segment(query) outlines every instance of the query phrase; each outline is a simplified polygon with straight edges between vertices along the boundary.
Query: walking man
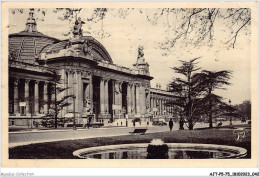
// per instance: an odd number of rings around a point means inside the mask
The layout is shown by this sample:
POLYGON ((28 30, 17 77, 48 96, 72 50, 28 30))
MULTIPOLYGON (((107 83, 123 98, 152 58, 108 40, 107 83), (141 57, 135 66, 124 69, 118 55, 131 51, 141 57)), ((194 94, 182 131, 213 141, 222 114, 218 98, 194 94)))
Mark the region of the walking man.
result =
POLYGON ((173 122, 172 119, 170 119, 169 124, 170 131, 172 131, 173 126, 173 122))

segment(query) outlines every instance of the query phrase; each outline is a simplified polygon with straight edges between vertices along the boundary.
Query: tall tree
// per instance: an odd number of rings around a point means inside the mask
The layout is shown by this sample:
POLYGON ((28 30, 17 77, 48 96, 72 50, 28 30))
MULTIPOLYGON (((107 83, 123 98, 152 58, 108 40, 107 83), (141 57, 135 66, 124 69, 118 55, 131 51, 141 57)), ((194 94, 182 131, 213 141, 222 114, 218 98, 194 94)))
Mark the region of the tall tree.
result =
POLYGON ((202 96, 205 89, 204 87, 205 87, 201 81, 201 75, 197 72, 201 69, 197 66, 198 62, 196 62, 200 57, 199 58, 195 58, 189 61, 184 61, 180 60, 182 66, 178 67, 174 67, 173 69, 176 73, 181 75, 181 77, 175 78, 173 80, 169 85, 169 91, 174 93, 175 101, 173 101, 173 104, 179 107, 183 110, 184 116, 188 123, 187 127, 191 130, 192 130, 197 120, 198 112, 200 111, 201 107, 200 108, 202 96))
POLYGON ((201 74, 202 82, 204 83, 206 89, 206 94, 204 98, 203 99, 203 103, 207 104, 205 106, 206 113, 209 117, 209 127, 211 128, 213 127, 212 118, 213 113, 215 113, 219 111, 219 107, 216 105, 221 104, 222 97, 219 96, 213 93, 216 89, 226 89, 222 86, 229 85, 231 84, 227 81, 230 79, 231 75, 232 72, 230 71, 224 70, 216 72, 213 71, 203 70, 201 74))
POLYGON ((64 108, 69 106, 72 104, 67 100, 74 97, 74 95, 69 95, 63 96, 64 91, 65 91, 71 88, 67 87, 63 87, 61 83, 60 77, 54 69, 52 72, 54 75, 53 79, 51 80, 54 84, 53 83, 53 87, 51 90, 52 95, 54 95, 54 99, 48 101, 48 104, 50 104, 50 106, 48 114, 45 116, 48 117, 54 118, 54 126, 56 130, 58 126, 58 116, 64 108))
POLYGON ((246 119, 252 120, 251 119, 251 102, 250 100, 246 100, 242 102, 242 103, 235 106, 237 111, 246 119))

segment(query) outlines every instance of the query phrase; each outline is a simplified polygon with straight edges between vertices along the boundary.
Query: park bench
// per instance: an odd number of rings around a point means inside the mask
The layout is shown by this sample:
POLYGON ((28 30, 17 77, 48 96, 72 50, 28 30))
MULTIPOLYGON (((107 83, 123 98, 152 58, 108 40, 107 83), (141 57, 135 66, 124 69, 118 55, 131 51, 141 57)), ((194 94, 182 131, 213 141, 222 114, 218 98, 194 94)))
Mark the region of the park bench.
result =
MULTIPOLYGON (((105 123, 101 123, 97 122, 95 123, 91 123, 90 122, 89 127, 95 128, 99 128, 105 125, 103 124, 105 123)), ((84 124, 83 128, 87 128, 88 127, 87 124, 84 124)))
POLYGON ((146 133, 147 129, 136 129, 132 132, 128 132, 131 134, 136 135, 144 135, 146 133))

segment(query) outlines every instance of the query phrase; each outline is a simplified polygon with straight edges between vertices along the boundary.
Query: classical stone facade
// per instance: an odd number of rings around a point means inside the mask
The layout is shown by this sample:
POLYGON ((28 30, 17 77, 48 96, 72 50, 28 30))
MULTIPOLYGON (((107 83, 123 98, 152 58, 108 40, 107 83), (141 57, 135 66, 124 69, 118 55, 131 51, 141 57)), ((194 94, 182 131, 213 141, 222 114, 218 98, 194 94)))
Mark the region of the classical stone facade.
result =
POLYGON ((68 96, 67 102, 69 106, 64 107, 59 113, 58 117, 66 117, 66 114, 76 112, 78 116, 78 123, 85 116, 86 102, 89 102, 90 111, 95 117, 92 121, 104 122, 105 124, 115 122, 119 119, 130 119, 139 118, 144 121, 152 121, 152 117, 169 116, 173 113, 170 106, 165 106, 172 98, 170 92, 150 88, 150 81, 154 78, 150 76, 148 63, 145 60, 142 46, 138 47, 138 58, 132 69, 114 64, 108 52, 103 45, 91 36, 82 36, 82 31, 81 27, 82 23, 80 19, 76 19, 73 33, 74 38, 66 40, 60 40, 45 35, 37 31, 37 25, 33 15, 33 10, 31 10, 30 15, 27 21, 25 30, 19 33, 9 35, 9 125, 25 125, 29 124, 29 120, 38 122, 49 113, 55 96, 59 99, 68 96), (57 95, 54 91, 57 86, 65 90, 57 95))

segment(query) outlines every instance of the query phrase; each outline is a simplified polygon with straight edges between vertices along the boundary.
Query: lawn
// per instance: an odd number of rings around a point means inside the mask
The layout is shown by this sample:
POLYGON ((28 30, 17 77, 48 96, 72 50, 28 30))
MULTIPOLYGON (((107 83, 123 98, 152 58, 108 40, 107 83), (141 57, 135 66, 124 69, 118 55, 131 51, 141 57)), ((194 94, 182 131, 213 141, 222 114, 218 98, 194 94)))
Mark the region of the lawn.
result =
POLYGON ((241 141, 236 141, 236 137, 233 133, 232 126, 230 127, 221 127, 221 129, 215 128, 211 129, 187 130, 182 130, 170 132, 166 132, 152 133, 144 135, 130 135, 109 137, 105 137, 86 139, 61 141, 44 143, 35 144, 15 147, 9 149, 9 158, 12 159, 75 159, 72 153, 76 150, 89 147, 90 147, 119 144, 144 143, 149 143, 153 139, 161 139, 167 143, 194 143, 211 144, 228 145, 241 147, 247 149, 248 154, 245 158, 251 158, 251 129, 246 129, 246 137, 241 141))

